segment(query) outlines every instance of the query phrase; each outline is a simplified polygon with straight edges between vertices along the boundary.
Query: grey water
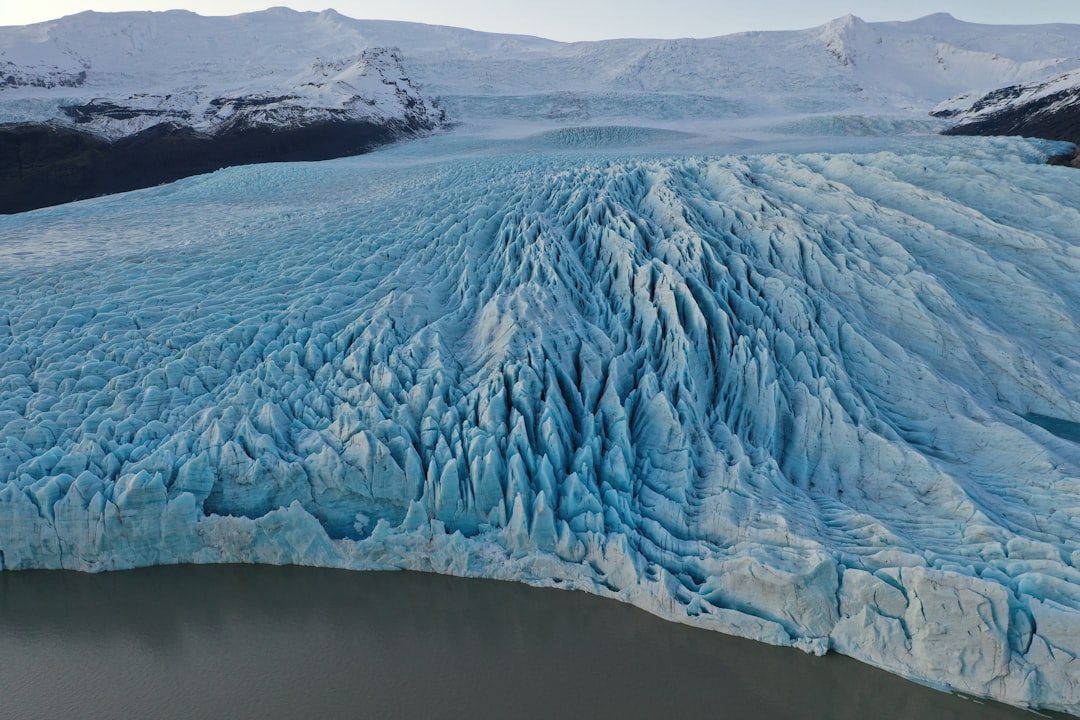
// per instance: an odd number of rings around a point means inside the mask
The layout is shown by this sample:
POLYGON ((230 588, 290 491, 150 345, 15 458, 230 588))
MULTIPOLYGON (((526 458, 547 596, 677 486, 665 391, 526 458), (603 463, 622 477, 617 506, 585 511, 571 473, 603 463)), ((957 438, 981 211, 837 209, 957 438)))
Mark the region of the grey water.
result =
POLYGON ((836 655, 819 658, 667 622, 620 603, 574 592, 415 573, 366 573, 307 568, 227 565, 162 567, 94 575, 71 572, 28 571, 0 573, 0 716, 6 720, 122 718, 161 719, 260 718, 659 718, 663 717, 776 718, 916 718, 988 720, 1035 717, 1019 709, 943 694, 836 655))

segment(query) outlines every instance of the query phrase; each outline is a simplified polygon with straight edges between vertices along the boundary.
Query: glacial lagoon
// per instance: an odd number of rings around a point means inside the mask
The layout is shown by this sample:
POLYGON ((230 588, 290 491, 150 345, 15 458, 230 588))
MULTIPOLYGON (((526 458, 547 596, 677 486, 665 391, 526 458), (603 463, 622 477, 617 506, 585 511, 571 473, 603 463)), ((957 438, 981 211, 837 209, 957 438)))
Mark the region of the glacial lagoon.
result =
POLYGON ((9 720, 124 718, 260 718, 631 718, 698 717, 775 719, 804 718, 914 718, 990 720, 1036 717, 1022 710, 941 693, 834 654, 821 658, 664 621, 633 607, 577 592, 532 588, 518 584, 404 572, 367 573, 288 566, 167 566, 97 575, 55 571, 0 572, 0 714, 9 720))

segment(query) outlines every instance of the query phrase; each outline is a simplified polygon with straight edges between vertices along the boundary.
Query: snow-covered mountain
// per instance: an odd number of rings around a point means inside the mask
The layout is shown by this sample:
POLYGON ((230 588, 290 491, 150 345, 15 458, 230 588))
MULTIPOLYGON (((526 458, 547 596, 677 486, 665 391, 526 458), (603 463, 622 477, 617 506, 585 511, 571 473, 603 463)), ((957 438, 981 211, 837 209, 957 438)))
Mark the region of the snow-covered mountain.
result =
POLYGON ((574 43, 276 10, 230 18, 201 18, 190 13, 82 15, 26 28, 0 28, 0 50, 11 79, 0 92, 0 112, 28 133, 87 124, 95 141, 145 161, 137 139, 157 132, 174 143, 236 123, 275 127, 296 115, 347 109, 347 97, 373 97, 372 112, 396 119, 411 100, 455 123, 450 131, 334 162, 240 166, 133 193, 0 217, 0 497, 0 569, 55 567, 101 570, 170 562, 287 562, 364 569, 412 568, 575 588, 631 602, 669 619, 817 652, 834 650, 936 686, 1080 715, 1080 173, 1044 164, 1064 143, 927 134, 949 124, 927 114, 950 96, 1051 79, 1079 68, 1080 26, 982 27, 939 15, 908 23, 868 24, 850 17, 807 31, 692 40, 574 43))
POLYGON ((850 67, 864 90, 887 97, 902 97, 916 102, 976 90, 987 90, 1016 82, 1026 82, 1078 67, 1080 55, 1077 51, 1077 25, 991 26, 962 22, 943 12, 910 22, 866 23, 851 15, 825 25, 821 31, 828 50, 840 62, 850 67))
POLYGON ((622 40, 568 43, 398 22, 353 20, 335 12, 299 13, 282 8, 232 17, 201 17, 188 12, 99 14, 85 13, 33 26, 0 28, 0 120, 75 124, 114 139, 167 119, 208 132, 236 121, 282 124, 329 116, 392 118, 429 127, 440 118, 428 95, 438 96, 457 124, 507 120, 572 123, 646 117, 654 123, 719 120, 760 127, 762 120, 834 113, 894 113, 910 109, 920 116, 950 96, 1039 80, 1080 67, 1080 28, 1067 25, 1016 27, 973 25, 939 14, 908 23, 865 23, 852 15, 807 31, 750 33, 698 40, 622 40))
POLYGON ((520 135, 566 125, 636 124, 731 138, 757 138, 763 133, 808 134, 924 132, 946 126, 927 117, 928 110, 952 95, 998 88, 1004 83, 1042 81, 1051 74, 1080 68, 1080 31, 1074 26, 1003 27, 971 25, 940 14, 912 22, 868 24, 851 15, 807 31, 742 34, 701 40, 626 40, 568 43, 398 22, 354 20, 332 11, 301 13, 281 8, 233 17, 201 17, 190 12, 81 14, 31 26, 0 29, 0 213, 155 184, 229 165, 262 161, 319 159, 363 152, 391 140, 428 133, 449 123, 488 135, 520 135))
POLYGON ((221 89, 187 88, 155 93, 140 92, 124 96, 95 97, 85 103, 60 105, 66 121, 78 129, 112 140, 123 138, 164 123, 187 127, 209 135, 265 127, 284 129, 324 123, 367 121, 399 127, 403 133, 433 130, 442 121, 442 113, 414 87, 405 73, 399 53, 383 48, 363 49, 358 55, 334 60, 317 60, 283 84, 276 85, 264 77, 265 87, 250 86, 230 92, 221 89))
POLYGON ((399 52, 365 42, 324 42, 327 33, 303 32, 313 21, 288 11, 274 11, 233 18, 203 18, 183 10, 163 13, 82 14, 33 26, 0 28, 0 118, 18 122, 53 121, 115 140, 166 122, 188 126, 208 135, 240 127, 272 126, 285 128, 319 122, 360 120, 398 123, 403 128, 432 129, 441 121, 441 111, 410 81, 399 52))

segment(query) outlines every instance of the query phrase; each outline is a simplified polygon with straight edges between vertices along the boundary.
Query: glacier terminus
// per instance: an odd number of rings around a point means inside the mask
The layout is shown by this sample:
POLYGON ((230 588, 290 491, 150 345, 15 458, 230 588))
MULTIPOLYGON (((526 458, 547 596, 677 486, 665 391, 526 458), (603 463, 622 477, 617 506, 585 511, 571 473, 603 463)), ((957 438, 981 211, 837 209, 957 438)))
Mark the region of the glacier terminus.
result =
MULTIPOLYGON (((288 20, 313 38, 348 36, 350 47, 391 47, 428 107, 445 109, 448 127, 355 158, 231 167, 151 188, 0 217, 0 569, 57 568, 98 571, 167 563, 285 563, 368 570, 413 569, 576 589, 628 602, 671 620, 821 654, 832 650, 942 689, 1080 715, 1080 172, 1045 161, 1073 147, 1044 139, 939 136, 948 123, 929 112, 953 96, 1055 77, 1080 67, 1062 48, 1080 40, 1080 26, 1045 26, 1050 40, 1035 48, 1021 36, 1037 30, 968 25, 945 16, 871 25, 850 17, 807 32, 751 34, 699 41, 618 41, 571 44, 275 10, 251 16, 268 33, 288 20)), ((91 70, 79 81, 0 88, 0 114, 12 122, 51 121, 94 80, 91 70)), ((167 34, 166 17, 121 14, 118 23, 167 34)), ((69 77, 60 60, 42 60, 18 77, 69 77)), ((33 38, 1 45, 12 67, 33 38)))

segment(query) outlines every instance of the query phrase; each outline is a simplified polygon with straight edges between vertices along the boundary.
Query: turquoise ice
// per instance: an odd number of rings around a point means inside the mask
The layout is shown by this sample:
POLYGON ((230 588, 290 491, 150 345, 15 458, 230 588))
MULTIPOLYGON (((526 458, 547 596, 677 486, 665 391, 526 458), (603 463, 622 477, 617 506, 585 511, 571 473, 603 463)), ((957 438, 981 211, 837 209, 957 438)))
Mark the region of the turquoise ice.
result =
POLYGON ((0 219, 0 567, 99 570, 178 562, 296 563, 360 569, 410 568, 568 587, 622 599, 674 620, 821 653, 833 649, 924 682, 1014 703, 1080 710, 1080 448, 1073 430, 1080 416, 1080 173, 1042 165, 1052 145, 1014 140, 894 138, 892 152, 653 156, 648 148, 672 137, 615 129, 570 131, 481 153, 448 137, 359 158, 322 163, 234 168, 153 189, 0 219))

